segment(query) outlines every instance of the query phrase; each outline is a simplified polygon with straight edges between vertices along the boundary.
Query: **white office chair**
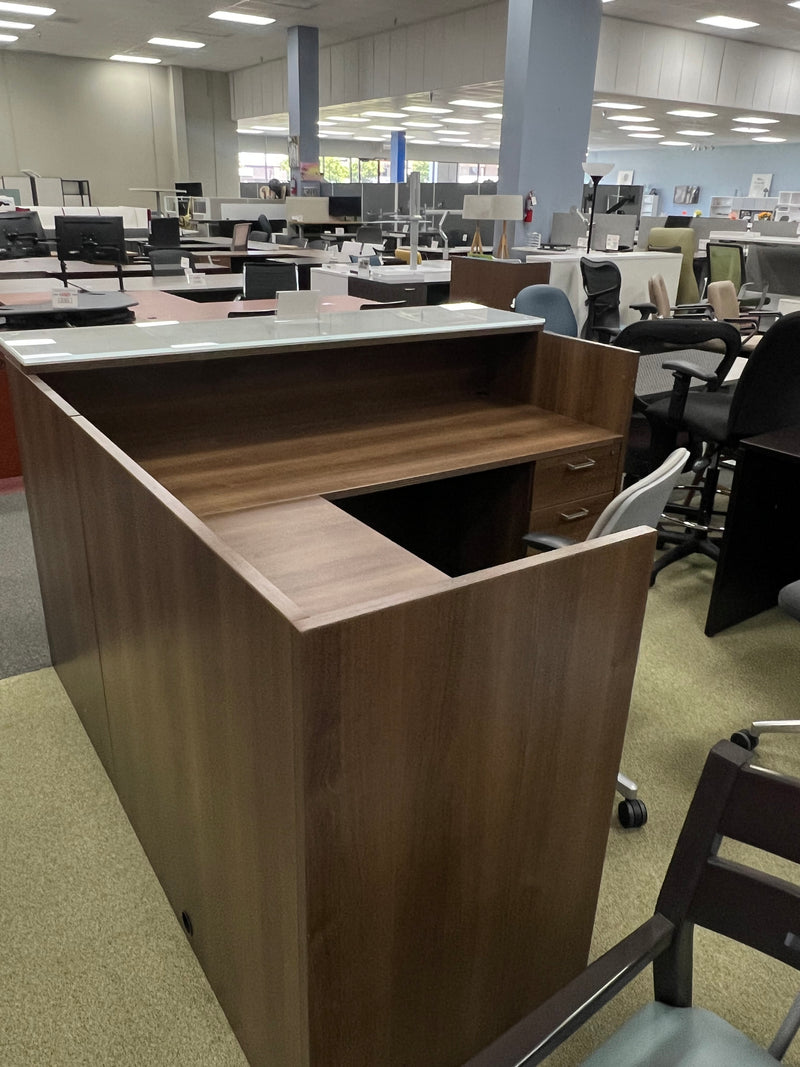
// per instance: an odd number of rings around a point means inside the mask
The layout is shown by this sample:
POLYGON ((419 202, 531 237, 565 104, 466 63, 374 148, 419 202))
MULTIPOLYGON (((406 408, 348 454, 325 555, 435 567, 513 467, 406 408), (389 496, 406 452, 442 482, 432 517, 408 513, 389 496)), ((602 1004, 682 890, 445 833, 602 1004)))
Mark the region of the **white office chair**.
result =
MULTIPOLYGON (((641 526, 657 527, 671 493, 678 481, 689 456, 688 449, 678 448, 655 470, 619 493, 604 509, 586 536, 587 540, 641 526)), ((638 786, 620 771, 617 777, 617 791, 623 798, 618 807, 618 819, 625 829, 642 826, 647 820, 647 809, 638 796, 638 786)), ((544 552, 576 543, 564 536, 532 532, 525 535, 523 539, 528 546, 544 552)))

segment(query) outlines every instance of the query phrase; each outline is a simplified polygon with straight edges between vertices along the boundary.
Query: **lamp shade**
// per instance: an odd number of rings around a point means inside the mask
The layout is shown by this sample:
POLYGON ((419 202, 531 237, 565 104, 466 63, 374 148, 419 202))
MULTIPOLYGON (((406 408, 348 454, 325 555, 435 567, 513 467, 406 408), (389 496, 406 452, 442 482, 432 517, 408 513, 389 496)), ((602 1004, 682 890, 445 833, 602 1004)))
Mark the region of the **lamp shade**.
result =
POLYGON ((521 220, 523 215, 522 196, 517 194, 465 195, 463 205, 462 216, 467 219, 504 221, 521 220))
POLYGON ((608 174, 614 168, 615 164, 596 161, 594 162, 583 162, 582 167, 585 173, 593 179, 600 179, 608 174))

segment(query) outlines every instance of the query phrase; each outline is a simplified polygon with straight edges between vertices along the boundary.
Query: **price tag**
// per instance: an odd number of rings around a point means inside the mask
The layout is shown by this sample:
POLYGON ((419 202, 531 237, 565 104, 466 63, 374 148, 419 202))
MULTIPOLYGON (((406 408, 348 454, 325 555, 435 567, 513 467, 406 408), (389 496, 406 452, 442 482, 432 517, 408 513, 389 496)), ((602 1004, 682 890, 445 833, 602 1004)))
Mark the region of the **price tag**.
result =
POLYGON ((52 295, 52 307, 57 308, 75 308, 79 306, 78 293, 72 290, 64 289, 53 290, 52 295))
POLYGON ((619 248, 620 236, 617 234, 608 234, 606 238, 606 251, 617 251, 619 248))
POLYGON ((581 250, 586 250, 587 248, 588 241, 587 237, 577 237, 576 247, 581 250))
POLYGON ((207 283, 206 274, 191 271, 191 269, 185 269, 185 276, 187 283, 190 287, 205 287, 207 283))

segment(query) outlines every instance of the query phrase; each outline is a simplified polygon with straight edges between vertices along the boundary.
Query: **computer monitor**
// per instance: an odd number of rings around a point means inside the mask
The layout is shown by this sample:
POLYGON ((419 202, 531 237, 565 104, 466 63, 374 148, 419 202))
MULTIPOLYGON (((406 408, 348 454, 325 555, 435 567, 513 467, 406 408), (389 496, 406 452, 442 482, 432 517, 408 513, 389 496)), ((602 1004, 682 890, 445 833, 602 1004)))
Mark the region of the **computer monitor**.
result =
POLYGON ((330 196, 328 199, 328 211, 331 218, 352 218, 357 220, 361 218, 362 201, 360 196, 330 196))
POLYGON ((249 235, 252 225, 250 222, 238 222, 234 224, 231 242, 231 251, 238 252, 247 251, 249 235))
POLYGON ((179 217, 179 204, 177 195, 167 194, 163 194, 161 204, 163 215, 179 217))
POLYGON ((185 182, 176 181, 175 186, 176 192, 192 197, 202 197, 203 193, 202 183, 189 181, 185 182))
POLYGON ((210 208, 208 199, 204 197, 193 197, 192 202, 192 218, 200 220, 205 220, 210 218, 210 208))
POLYGON ((63 261, 78 259, 93 262, 123 263, 126 258, 126 249, 122 216, 84 217, 56 216, 54 220, 57 256, 63 261))
POLYGON ((49 248, 45 241, 45 235, 37 211, 21 212, 12 211, 0 213, 0 247, 13 257, 23 258, 28 256, 40 254, 49 254, 49 248))
POLYGON ((686 215, 667 215, 664 225, 668 228, 684 228, 691 227, 691 217, 686 215))
POLYGON ((178 217, 153 217, 150 221, 150 236, 149 243, 152 247, 159 248, 167 247, 171 248, 178 247, 180 243, 180 223, 178 217))

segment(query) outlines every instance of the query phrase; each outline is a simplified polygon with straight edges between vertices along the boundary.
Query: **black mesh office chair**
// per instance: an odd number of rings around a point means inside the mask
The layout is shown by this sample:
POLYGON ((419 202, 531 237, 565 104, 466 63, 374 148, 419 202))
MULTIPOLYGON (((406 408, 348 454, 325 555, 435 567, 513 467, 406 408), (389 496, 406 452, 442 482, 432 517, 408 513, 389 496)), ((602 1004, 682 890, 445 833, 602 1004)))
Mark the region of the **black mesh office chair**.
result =
POLYGON ((148 257, 151 267, 152 276, 160 276, 181 275, 184 270, 184 264, 187 260, 190 268, 193 272, 195 268, 195 257, 190 253, 180 248, 159 248, 148 251, 148 257))
POLYGON ((251 231, 251 237, 256 233, 262 233, 266 234, 268 239, 270 239, 272 235, 272 226, 268 217, 262 213, 258 217, 251 231))
POLYGON ((297 266, 293 264, 261 260, 263 261, 246 261, 243 266, 243 286, 242 299, 274 299, 279 291, 297 290, 299 287, 297 266))
POLYGON ((710 373, 688 362, 678 361, 667 362, 663 366, 674 371, 675 383, 671 394, 648 405, 647 416, 651 424, 661 423, 668 433, 684 431, 689 435, 693 450, 702 447, 702 454, 695 464, 695 470, 703 475, 699 507, 684 531, 674 535, 662 535, 665 542, 675 544, 657 560, 656 573, 672 562, 692 553, 700 552, 716 560, 719 555, 719 543, 710 536, 718 531, 711 526, 721 460, 735 457, 742 438, 796 425, 800 419, 800 312, 795 312, 778 320, 764 335, 763 339, 750 356, 734 389, 720 388, 719 374, 710 373), (706 382, 710 388, 701 391, 690 388, 693 379, 706 382))
POLYGON ((580 263, 581 274, 586 298, 587 317, 581 332, 582 337, 589 340, 611 343, 621 328, 620 307, 621 273, 615 263, 592 260, 581 256, 580 263))
POLYGON ((383 233, 381 225, 361 225, 358 229, 354 240, 359 243, 380 244, 383 242, 383 233))
POLYGON ((280 243, 286 245, 292 246, 304 249, 308 246, 308 238, 297 236, 289 236, 281 239, 280 243))

